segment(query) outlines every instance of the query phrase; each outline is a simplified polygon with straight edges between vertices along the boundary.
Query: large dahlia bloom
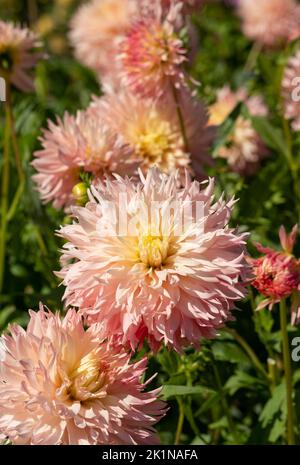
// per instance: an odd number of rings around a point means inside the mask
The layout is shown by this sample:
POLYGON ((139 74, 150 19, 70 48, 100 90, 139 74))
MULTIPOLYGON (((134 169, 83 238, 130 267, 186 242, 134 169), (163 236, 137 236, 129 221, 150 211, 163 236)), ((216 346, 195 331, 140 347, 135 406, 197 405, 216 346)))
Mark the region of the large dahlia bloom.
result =
POLYGON ((156 96, 161 95, 173 88, 174 89, 181 87, 185 84, 185 74, 183 68, 184 63, 187 61, 187 51, 178 33, 178 17, 180 17, 182 6, 181 2, 177 3, 172 2, 171 6, 166 13, 159 2, 155 2, 156 8, 150 8, 145 11, 138 20, 134 22, 126 36, 121 43, 120 48, 120 61, 121 77, 124 85, 129 86, 134 92, 144 96, 156 96))
POLYGON ((146 358, 135 364, 130 364, 130 356, 121 348, 114 348, 103 340, 100 326, 96 325, 85 331, 81 318, 74 310, 70 310, 62 321, 58 315, 44 311, 42 305, 39 312, 30 312, 30 321, 26 331, 19 326, 10 326, 10 335, 1 336, 0 357, 0 430, 14 444, 42 445, 143 444, 152 444, 158 442, 152 425, 156 423, 164 413, 164 404, 156 399, 159 391, 143 392, 145 386, 140 380, 146 369, 146 358))
POLYGON ((251 0, 239 0, 237 4, 237 11, 243 22, 243 32, 247 37, 260 43, 266 46, 275 46, 284 41, 289 40, 295 31, 299 32, 300 20, 300 7, 295 0, 261 0, 257 1, 251 0))
POLYGON ((43 55, 38 51, 40 44, 36 35, 27 28, 21 28, 12 24, 0 20, 0 77, 2 77, 9 83, 24 92, 29 92, 34 89, 33 78, 29 72, 43 55))
MULTIPOLYGON (((226 140, 226 144, 219 149, 218 156, 226 160, 231 170, 245 176, 254 174, 258 168, 260 161, 268 155, 268 151, 265 145, 253 127, 251 121, 240 115, 236 120, 233 129, 226 140)), ((234 109, 239 102, 244 102, 249 112, 253 116, 266 116, 267 109, 261 97, 257 96, 249 97, 245 89, 241 88, 234 92, 227 86, 217 92, 217 100, 209 109, 210 118, 209 119, 209 125, 216 126, 222 124, 234 109)))
POLYGON ((277 251, 270 248, 263 247, 259 244, 256 245, 259 252, 265 255, 256 259, 250 259, 253 269, 254 277, 252 284, 261 294, 268 297, 262 301, 258 307, 259 310, 267 306, 271 309, 275 303, 279 303, 281 299, 292 296, 291 320, 293 324, 298 323, 300 319, 300 302, 299 298, 300 284, 300 261, 293 256, 292 252, 296 240, 297 230, 297 224, 289 235, 287 234, 283 226, 280 229, 279 233, 281 244, 283 251, 277 251))
POLYGON ((188 144, 187 148, 183 138, 179 119, 173 99, 165 100, 148 98, 143 100, 129 93, 113 94, 107 94, 104 98, 96 99, 92 104, 89 111, 102 118, 113 131, 120 135, 133 152, 135 157, 140 161, 142 170, 146 172, 151 166, 156 166, 165 173, 171 173, 179 169, 184 176, 184 168, 192 168, 197 175, 203 177, 205 165, 209 165, 213 162, 208 154, 209 147, 212 139, 211 131, 207 127, 208 116, 205 108, 201 103, 186 92, 181 94, 180 101, 188 144))
POLYGON ((290 120, 292 120, 292 126, 295 131, 300 131, 300 64, 300 54, 299 50, 296 54, 289 59, 285 70, 282 82, 282 92, 284 100, 285 113, 285 117, 290 120))
POLYGON ((37 184, 42 200, 46 202, 52 201, 55 208, 65 207, 66 210, 74 203, 73 188, 80 180, 80 175, 82 171, 90 173, 96 178, 115 173, 123 175, 135 172, 137 165, 131 154, 130 150, 116 133, 111 131, 99 118, 87 112, 78 112, 75 117, 66 113, 62 121, 59 117, 56 123, 49 121, 49 129, 45 130, 41 140, 43 149, 35 152, 35 159, 32 163, 38 173, 34 175, 33 179, 37 184))
POLYGON ((94 0, 81 6, 73 18, 71 24, 70 38, 75 50, 76 57, 84 64, 102 75, 109 74, 111 77, 116 72, 117 64, 115 59, 120 41, 129 30, 133 18, 137 14, 138 4, 137 0, 94 0))
POLYGON ((137 184, 128 179, 117 178, 91 189, 90 201, 85 208, 73 208, 73 214, 77 221, 61 229, 58 234, 68 241, 64 246, 62 261, 63 268, 58 274, 66 288, 64 297, 67 305, 75 305, 87 318, 88 323, 101 322, 107 335, 119 335, 123 344, 130 343, 134 349, 147 337, 150 344, 154 349, 163 343, 178 350, 187 345, 198 345, 201 338, 213 338, 216 334, 216 330, 232 317, 230 312, 245 293, 243 281, 247 267, 244 259, 246 234, 241 234, 227 225, 235 200, 227 202, 221 197, 216 203, 213 199, 214 183, 211 179, 205 187, 187 177, 183 188, 178 188, 178 177, 164 175, 152 168, 145 179, 142 175, 141 182, 137 184))

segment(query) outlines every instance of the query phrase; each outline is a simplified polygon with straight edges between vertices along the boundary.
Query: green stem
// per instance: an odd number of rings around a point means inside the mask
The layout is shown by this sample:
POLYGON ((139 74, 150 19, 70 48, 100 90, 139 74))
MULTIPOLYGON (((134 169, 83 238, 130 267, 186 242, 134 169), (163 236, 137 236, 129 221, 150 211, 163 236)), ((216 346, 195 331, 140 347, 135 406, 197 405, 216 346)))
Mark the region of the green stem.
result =
POLYGON ((232 335, 235 339, 241 346, 247 354, 258 371, 263 375, 265 379, 269 381, 269 377, 267 372, 264 368, 262 364, 253 350, 249 345, 245 339, 241 336, 233 329, 229 328, 225 328, 224 331, 232 335))
POLYGON ((12 201, 11 205, 7 214, 7 222, 9 223, 13 218, 15 214, 21 197, 24 190, 24 184, 25 186, 24 180, 21 180, 21 181, 12 201))
POLYGON ((282 299, 280 302, 280 321, 282 337, 283 358, 286 388, 287 410, 287 439, 289 445, 295 445, 294 424, 294 418, 293 395, 293 385, 292 376, 291 359, 289 347, 289 342, 287 328, 287 317, 286 300, 282 299))
POLYGON ((6 240, 7 230, 7 216, 8 204, 9 186, 10 164, 9 156, 10 148, 11 121, 10 114, 11 103, 10 96, 10 91, 8 88, 7 93, 7 100, 5 103, 5 117, 4 140, 4 152, 3 163, 2 182, 2 186, 1 211, 0 244, 0 294, 3 290, 4 279, 5 261, 6 240))
POLYGON ((18 145, 16 129, 15 126, 15 122, 12 109, 10 105, 9 109, 10 113, 11 127, 11 132, 12 144, 15 156, 17 169, 19 178, 21 183, 24 183, 25 176, 24 175, 22 165, 22 161, 21 156, 18 145))
POLYGON ((175 445, 179 445, 180 443, 181 436, 184 422, 185 415, 184 414, 184 409, 182 404, 180 400, 178 400, 179 414, 176 432, 175 439, 175 445))
POLYGON ((171 87, 174 100, 176 108, 178 118, 181 131, 185 147, 186 152, 189 153, 189 146, 186 129, 184 119, 179 99, 178 92, 174 84, 171 81, 171 87))
POLYGON ((256 63, 257 61, 257 59, 262 49, 262 45, 260 43, 256 42, 255 41, 250 51, 245 65, 243 71, 246 72, 250 72, 256 63))
POLYGON ((223 386, 218 369, 216 363, 213 362, 212 365, 216 381, 217 387, 219 393, 222 406, 228 422, 228 426, 233 438, 236 443, 237 444, 238 444, 238 440, 237 439, 235 426, 233 421, 227 401, 223 386))

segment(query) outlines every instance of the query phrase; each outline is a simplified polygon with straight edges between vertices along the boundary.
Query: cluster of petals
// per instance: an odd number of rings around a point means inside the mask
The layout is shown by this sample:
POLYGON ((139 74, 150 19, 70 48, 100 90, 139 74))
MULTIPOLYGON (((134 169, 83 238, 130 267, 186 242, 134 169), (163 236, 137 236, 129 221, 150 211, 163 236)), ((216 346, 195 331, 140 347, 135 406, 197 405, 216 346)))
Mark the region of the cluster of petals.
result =
POLYGON ((93 0, 79 7, 71 22, 70 39, 75 51, 76 58, 97 73, 103 82, 108 82, 118 89, 123 78, 131 82, 135 87, 145 92, 145 88, 141 85, 141 80, 146 79, 149 87, 151 78, 149 74, 157 80, 165 80, 165 75, 172 76, 172 80, 177 83, 183 79, 183 74, 179 71, 179 67, 186 59, 186 51, 177 34, 184 26, 188 25, 188 34, 195 35, 186 17, 189 14, 201 8, 203 0, 189 0, 185 2, 177 0, 93 0), (137 79, 140 84, 134 83, 137 79))
POLYGON ((274 304, 285 298, 292 296, 291 320, 293 325, 300 320, 300 303, 299 299, 300 283, 300 261, 296 259, 292 253, 296 239, 297 231, 297 224, 289 235, 286 233, 285 229, 282 225, 279 232, 281 244, 283 250, 279 251, 269 248, 263 247, 257 243, 257 250, 265 255, 256 259, 250 259, 253 269, 254 277, 252 284, 261 294, 267 297, 258 305, 258 310, 268 306, 271 310, 274 304))
POLYGON ((204 167, 213 164, 209 151, 212 140, 212 131, 207 127, 208 117, 207 112, 203 104, 186 91, 180 93, 180 103, 188 143, 187 147, 183 138, 175 103, 172 98, 168 99, 148 98, 142 99, 125 91, 121 93, 107 93, 104 97, 95 99, 91 105, 89 111, 103 120, 115 132, 120 136, 133 152, 134 158, 138 160, 141 169, 146 173, 149 168, 156 166, 162 171, 169 174, 179 169, 184 176, 184 170, 188 169, 199 177, 204 177, 204 167))
POLYGON ((73 310, 69 310, 62 321, 59 316, 47 311, 42 306, 38 312, 30 311, 30 320, 26 331, 20 326, 10 326, 10 334, 2 335, 0 344, 0 431, 11 443, 19 445, 53 445, 138 444, 154 444, 158 442, 153 425, 164 415, 164 404, 157 399, 160 390, 144 392, 145 385, 140 381, 145 371, 147 362, 145 358, 134 364, 130 364, 130 355, 121 347, 113 347, 103 340, 103 334, 98 324, 85 331, 81 317, 73 310))
POLYGON ((129 179, 108 180, 91 190, 90 201, 84 208, 73 207, 74 224, 60 228, 59 235, 67 241, 63 249, 61 272, 57 273, 66 287, 64 297, 67 305, 78 307, 89 323, 101 322, 107 335, 120 335, 121 343, 135 348, 140 345, 145 337, 154 349, 163 343, 178 350, 187 345, 198 345, 201 338, 212 338, 228 319, 232 318, 231 311, 235 306, 235 302, 245 295, 244 282, 248 267, 245 260, 245 242, 247 235, 227 226, 235 199, 226 202, 223 197, 214 202, 214 183, 211 179, 205 187, 187 177, 183 188, 178 187, 178 179, 176 175, 166 176, 154 169, 150 169, 146 178, 141 175, 141 182, 136 183, 129 179), (153 205, 156 209, 151 213, 153 205))
POLYGON ((249 0, 238 0, 237 5, 237 11, 242 20, 242 26, 244 34, 250 39, 256 41, 261 44, 268 47, 273 47, 292 39, 296 36, 300 34, 300 7, 296 0, 261 0, 257 1, 249 0))
POLYGON ((184 63, 188 60, 187 55, 187 51, 179 34, 178 19, 181 15, 183 5, 182 2, 171 2, 170 6, 167 10, 162 6, 160 1, 154 1, 156 8, 152 6, 145 8, 139 18, 133 22, 131 27, 120 45, 120 73, 121 82, 135 93, 144 96, 158 96, 177 89, 185 85, 186 78, 183 67, 184 63))
POLYGON ((36 35, 28 29, 19 27, 9 22, 0 21, 0 77, 4 78, 9 83, 24 92, 31 92, 34 88, 34 80, 30 72, 42 56, 41 52, 39 50, 40 44, 36 35))
POLYGON ((292 121, 292 128, 296 131, 300 131, 300 97, 299 93, 300 89, 300 54, 299 50, 296 54, 289 58, 285 69, 283 78, 282 83, 282 92, 284 100, 285 112, 285 117, 292 121))
POLYGON ((107 75, 105 74, 113 75, 116 71, 116 64, 113 59, 116 56, 120 42, 128 31, 131 25, 133 18, 137 15, 138 9, 138 4, 137 0, 94 0, 81 6, 71 21, 70 39, 74 47, 76 57, 83 63, 100 74, 107 75))
MULTIPOLYGON (((245 176, 254 174, 258 168, 260 161, 268 155, 268 151, 265 145, 255 130, 250 120, 240 115, 236 120, 233 128, 226 141, 225 145, 220 148, 218 152, 218 156, 225 159, 230 167, 233 171, 245 176)), ((216 101, 209 109, 210 116, 209 121, 209 125, 216 126, 222 124, 234 109, 238 103, 243 102, 247 108, 251 116, 267 116, 267 109, 261 97, 257 95, 249 97, 245 89, 241 88, 234 92, 227 85, 218 91, 216 101)))
POLYGON ((131 151, 118 134, 114 132, 97 117, 89 112, 79 111, 75 117, 66 113, 62 119, 58 118, 56 123, 49 121, 48 126, 41 137, 42 149, 34 153, 35 158, 32 163, 37 172, 33 177, 43 201, 52 203, 55 208, 63 207, 67 210, 74 202, 72 190, 75 185, 80 182, 80 172, 92 173, 95 179, 114 173, 124 175, 134 173, 137 168, 137 164, 132 155, 131 151))

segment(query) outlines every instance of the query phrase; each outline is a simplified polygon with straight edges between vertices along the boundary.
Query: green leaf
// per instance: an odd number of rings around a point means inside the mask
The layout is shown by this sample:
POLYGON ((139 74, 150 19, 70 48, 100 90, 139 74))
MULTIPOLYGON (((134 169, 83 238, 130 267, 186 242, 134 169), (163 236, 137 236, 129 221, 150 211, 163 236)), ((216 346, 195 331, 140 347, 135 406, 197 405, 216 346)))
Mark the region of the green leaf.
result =
POLYGON ((0 317, 0 329, 4 330, 9 321, 10 321, 16 310, 16 308, 14 305, 11 305, 7 306, 2 309, 1 308, 0 317))
POLYGON ((263 117, 253 117, 251 118, 253 126, 267 146, 282 154, 288 159, 289 156, 286 145, 284 141, 285 139, 282 130, 274 126, 269 122, 267 118, 263 117))
POLYGON ((283 383, 275 387, 272 396, 265 405, 260 415, 259 419, 262 423, 262 426, 265 427, 271 422, 276 414, 282 411, 283 406, 285 401, 286 395, 285 385, 283 383))
POLYGON ((216 394, 212 394, 208 399, 204 401, 200 408, 196 411, 195 416, 197 417, 201 415, 213 407, 216 403, 220 401, 220 394, 218 393, 214 393, 216 394))
POLYGON ((162 391, 162 395, 165 400, 167 400, 171 398, 179 396, 192 395, 201 395, 205 397, 215 392, 215 391, 205 386, 186 386, 168 385, 164 385, 162 391))
POLYGON ((242 103, 241 103, 237 105, 226 119, 223 124, 220 125, 217 129, 213 151, 213 155, 217 157, 219 149, 225 144, 234 127, 235 122, 241 112, 242 103))
POLYGON ((273 443, 275 443, 279 438, 280 437, 284 435, 285 429, 285 421, 286 420, 277 418, 274 423, 271 430, 269 437, 269 441, 273 443))
POLYGON ((228 390, 229 394, 231 395, 235 394, 238 390, 242 388, 251 389, 257 389, 257 385, 262 383, 262 381, 257 378, 252 376, 245 372, 239 371, 237 371, 234 375, 229 378, 225 385, 225 389, 228 390))
POLYGON ((239 363, 249 365, 249 358, 245 353, 237 344, 226 341, 222 342, 218 341, 214 343, 212 348, 215 359, 221 361, 226 361, 232 363, 239 363))

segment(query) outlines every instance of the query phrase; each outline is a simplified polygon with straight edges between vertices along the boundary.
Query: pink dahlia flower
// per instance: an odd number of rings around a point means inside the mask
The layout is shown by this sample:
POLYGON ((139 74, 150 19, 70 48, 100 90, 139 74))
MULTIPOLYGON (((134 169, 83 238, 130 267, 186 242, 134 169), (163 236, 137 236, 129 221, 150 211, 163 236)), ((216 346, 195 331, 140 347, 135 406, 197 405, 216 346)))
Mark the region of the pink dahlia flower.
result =
MULTIPOLYGON (((225 145, 219 149, 218 156, 226 160, 231 170, 245 176, 254 174, 258 168, 260 161, 268 155, 268 150, 258 134, 255 130, 250 120, 246 119, 240 115, 235 122, 234 128, 229 135, 225 145)), ((244 102, 249 112, 253 116, 267 116, 267 109, 261 97, 257 96, 249 97, 245 89, 241 88, 234 93, 227 85, 217 93, 217 101, 209 109, 210 116, 209 121, 209 125, 216 126, 222 124, 234 109, 239 102, 244 102)))
POLYGON ((282 42, 290 39, 294 31, 299 30, 300 22, 300 8, 298 3, 294 0, 261 0, 257 1, 251 0, 239 0, 237 6, 238 13, 242 20, 244 33, 247 37, 260 43, 266 46, 275 46, 282 42))
POLYGON ((86 316, 89 323, 100 321, 104 326, 106 334, 120 334, 123 344, 130 343, 134 349, 147 337, 152 347, 156 348, 162 343, 179 350, 184 346, 191 344, 198 345, 201 338, 212 338, 230 317, 236 301, 242 298, 245 294, 243 281, 247 268, 244 256, 246 234, 241 234, 227 226, 235 201, 213 200, 214 183, 212 179, 204 189, 198 182, 191 182, 187 176, 184 188, 178 188, 178 177, 164 175, 152 168, 145 179, 142 175, 141 182, 137 184, 128 179, 117 178, 91 189, 90 201, 85 208, 74 208, 73 213, 77 221, 73 224, 61 228, 59 235, 67 240, 62 258, 62 269, 58 274, 66 288, 64 297, 67 305, 75 305, 86 316))
POLYGON ((290 120, 292 120, 292 126, 295 131, 300 131, 300 64, 300 54, 299 50, 296 54, 289 59, 285 70, 283 79, 282 84, 282 92, 284 100, 285 110, 285 117, 290 120))
POLYGON ((19 326, 10 327, 10 335, 3 335, 1 339, 0 394, 0 430, 15 444, 45 445, 142 444, 152 444, 158 442, 153 425, 160 419, 164 412, 164 404, 156 399, 159 391, 143 392, 145 386, 140 380, 145 371, 147 362, 145 358, 134 364, 130 364, 130 356, 121 348, 114 348, 104 342, 100 326, 96 325, 85 331, 81 318, 74 310, 70 310, 62 321, 58 315, 44 311, 42 305, 39 312, 30 311, 30 321, 26 332, 19 326))
POLYGON ((177 29, 178 16, 180 16, 182 4, 172 2, 170 9, 165 13, 159 2, 156 2, 156 8, 149 9, 139 20, 135 21, 120 46, 121 76, 124 85, 129 86, 134 92, 144 96, 158 96, 163 94, 171 88, 177 88, 182 87, 185 83, 185 74, 182 67, 187 60, 187 52, 182 41, 179 36, 177 29))
POLYGON ((187 93, 181 94, 180 100, 188 144, 187 148, 183 139, 179 119, 173 99, 165 100, 148 98, 143 100, 129 93, 115 94, 108 94, 103 98, 95 100, 90 107, 90 111, 103 117, 107 125, 115 132, 120 135, 133 152, 135 157, 140 160, 142 169, 145 173, 151 166, 156 166, 165 173, 171 173, 179 169, 184 176, 184 168, 192 168, 198 175, 203 177, 205 165, 209 165, 213 162, 208 154, 209 147, 212 139, 211 131, 207 127, 208 116, 204 106, 187 93))
POLYGON ((9 83, 24 92, 29 92, 34 89, 33 78, 29 72, 43 56, 38 50, 40 44, 36 35, 27 28, 21 28, 12 24, 0 20, 0 77, 2 77, 9 83))
POLYGON ((297 232, 297 224, 288 236, 283 226, 280 228, 279 235, 283 251, 278 251, 268 248, 263 247, 257 243, 257 249, 265 255, 257 259, 250 259, 253 268, 254 278, 251 284, 262 294, 268 298, 262 301, 258 307, 259 310, 267 306, 272 310, 273 305, 284 298, 292 296, 292 310, 291 314, 292 324, 299 322, 300 316, 300 304, 299 300, 300 282, 300 262, 291 254, 295 243, 297 232))
POLYGON ((75 50, 75 54, 79 61, 94 70, 99 74, 106 76, 108 73, 111 78, 116 73, 117 63, 115 59, 120 41, 128 31, 135 16, 138 10, 138 4, 137 0, 94 0, 81 6, 73 18, 71 24, 70 38, 75 50))
POLYGON ((91 173, 97 178, 114 173, 123 174, 136 172, 137 164, 133 158, 129 149, 117 134, 111 131, 98 117, 86 112, 78 112, 76 117, 65 114, 63 120, 58 118, 57 123, 49 122, 49 129, 45 131, 41 140, 43 149, 34 153, 35 159, 32 163, 38 173, 32 177, 37 184, 42 200, 46 202, 52 201, 55 208, 65 207, 67 210, 74 202, 72 189, 80 180, 80 171, 91 173))

